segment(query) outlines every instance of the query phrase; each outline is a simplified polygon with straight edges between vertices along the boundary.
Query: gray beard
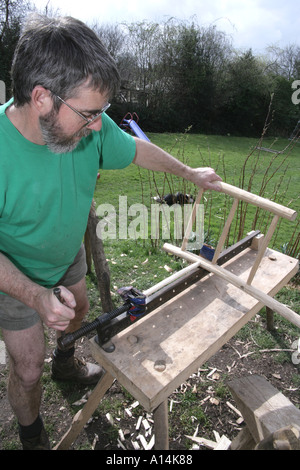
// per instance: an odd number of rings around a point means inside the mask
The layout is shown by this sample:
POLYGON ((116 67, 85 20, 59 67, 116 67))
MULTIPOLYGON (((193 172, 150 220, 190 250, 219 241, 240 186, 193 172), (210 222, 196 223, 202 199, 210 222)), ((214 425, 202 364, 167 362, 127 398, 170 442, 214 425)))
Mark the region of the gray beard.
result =
POLYGON ((87 137, 92 131, 89 129, 83 128, 78 132, 70 136, 67 135, 62 132, 61 127, 57 122, 57 113, 52 109, 46 116, 40 117, 39 121, 43 139, 46 145, 52 153, 60 154, 65 153, 69 153, 73 151, 78 145, 80 141, 76 137, 87 137))

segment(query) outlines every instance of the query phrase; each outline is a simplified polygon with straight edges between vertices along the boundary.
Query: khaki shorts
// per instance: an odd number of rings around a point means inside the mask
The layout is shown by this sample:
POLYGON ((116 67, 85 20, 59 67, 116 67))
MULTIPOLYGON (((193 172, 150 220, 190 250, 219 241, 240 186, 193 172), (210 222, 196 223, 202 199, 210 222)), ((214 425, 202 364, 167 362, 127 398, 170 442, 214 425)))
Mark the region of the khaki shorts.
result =
MULTIPOLYGON (((23 330, 32 327, 41 320, 37 312, 19 301, 7 295, 0 295, 0 328, 13 331, 23 330)), ((85 277, 87 270, 85 251, 84 246, 82 245, 72 264, 61 279, 56 285, 61 285, 67 287, 71 286, 79 282, 85 277)))

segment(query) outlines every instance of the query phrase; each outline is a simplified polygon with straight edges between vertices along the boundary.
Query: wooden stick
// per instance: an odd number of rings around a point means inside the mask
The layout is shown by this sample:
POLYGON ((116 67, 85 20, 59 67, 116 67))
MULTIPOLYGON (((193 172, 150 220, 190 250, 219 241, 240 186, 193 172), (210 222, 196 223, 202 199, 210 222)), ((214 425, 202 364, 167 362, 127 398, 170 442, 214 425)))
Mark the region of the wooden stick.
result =
POLYGON ((217 275, 226 281, 229 282, 238 288, 255 298, 274 311, 278 313, 295 325, 300 328, 300 315, 274 299, 260 290, 248 284, 237 276, 227 270, 201 258, 198 256, 191 253, 180 250, 178 247, 166 243, 163 247, 164 250, 188 261, 192 262, 196 262, 204 269, 217 275))
POLYGON ((273 213, 287 219, 292 221, 296 219, 297 215, 297 212, 291 209, 274 202, 251 193, 223 182, 217 181, 213 183, 216 184, 220 187, 220 191, 226 194, 249 203, 273 213))
POLYGON ((272 237, 276 227, 279 220, 279 216, 275 215, 270 225, 269 229, 257 254, 256 260, 255 261, 250 272, 247 282, 247 284, 251 284, 257 270, 266 250, 268 246, 269 242, 272 237))
POLYGON ((183 250, 185 250, 187 246, 188 241, 192 230, 193 224, 195 220, 197 208, 201 200, 204 190, 205 189, 201 188, 198 193, 195 203, 194 202, 192 213, 188 222, 188 223, 181 248, 183 250))
POLYGON ((230 211, 219 240, 218 244, 216 248, 212 262, 215 265, 217 261, 219 256, 223 248, 227 235, 238 205, 239 201, 237 198, 235 198, 232 207, 230 211))

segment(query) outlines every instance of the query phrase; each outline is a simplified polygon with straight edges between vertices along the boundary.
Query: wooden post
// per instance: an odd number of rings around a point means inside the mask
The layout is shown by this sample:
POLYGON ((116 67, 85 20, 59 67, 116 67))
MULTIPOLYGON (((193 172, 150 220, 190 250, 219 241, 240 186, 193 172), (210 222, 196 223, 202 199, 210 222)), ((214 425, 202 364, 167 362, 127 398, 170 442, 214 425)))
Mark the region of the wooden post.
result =
POLYGON ((169 444, 168 421, 168 400, 163 401, 153 412, 154 423, 155 443, 155 450, 169 450, 169 444))
POLYGON ((110 274, 108 265, 104 251, 102 241, 97 235, 96 229, 99 221, 95 211, 94 203, 91 208, 88 221, 87 230, 90 242, 90 247, 92 255, 94 261, 94 265, 97 278, 101 301, 102 306, 103 310, 108 312, 113 309, 113 305, 111 297, 110 288, 110 274))
POLYGON ((274 313, 272 309, 271 309, 267 306, 266 308, 266 312, 267 328, 268 331, 273 331, 275 329, 274 324, 274 313))

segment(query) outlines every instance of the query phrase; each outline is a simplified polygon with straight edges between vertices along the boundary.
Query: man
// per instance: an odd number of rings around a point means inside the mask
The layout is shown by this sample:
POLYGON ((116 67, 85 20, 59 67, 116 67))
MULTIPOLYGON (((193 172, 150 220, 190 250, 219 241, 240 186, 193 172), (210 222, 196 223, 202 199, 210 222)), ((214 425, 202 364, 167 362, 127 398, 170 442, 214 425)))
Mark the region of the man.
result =
MULTIPOLYGON (((43 324, 58 331, 73 331, 79 327, 89 308, 85 282, 86 267, 82 242, 92 201, 98 169, 124 168, 132 162, 145 168, 179 175, 206 189, 219 189, 213 182, 220 179, 211 168, 191 169, 151 143, 136 139, 123 132, 105 113, 109 106, 109 101, 119 87, 119 77, 115 64, 97 37, 86 25, 72 18, 50 18, 34 15, 27 22, 16 49, 12 68, 13 94, 14 98, 0 108, 0 324, 10 361, 8 397, 19 423, 20 438, 24 449, 49 449, 49 443, 39 413, 41 394, 40 381, 44 360, 44 343, 43 324), (59 286, 61 290, 60 301, 53 293, 53 286, 59 286)), ((103 372, 99 366, 82 362, 74 357, 74 348, 64 352, 57 347, 53 358, 52 375, 54 379, 77 380, 83 383, 96 383, 103 372)))

